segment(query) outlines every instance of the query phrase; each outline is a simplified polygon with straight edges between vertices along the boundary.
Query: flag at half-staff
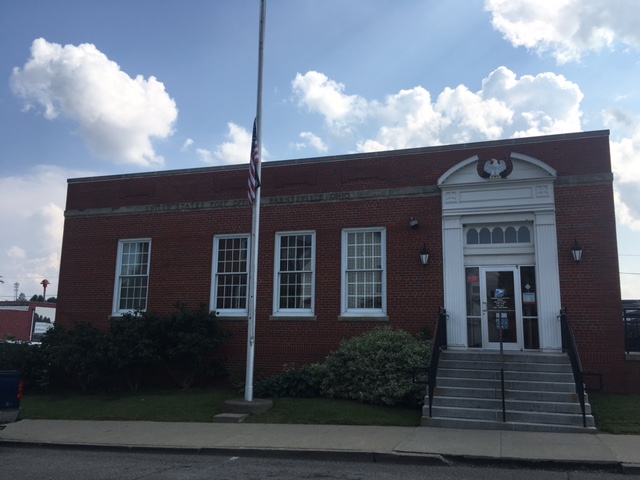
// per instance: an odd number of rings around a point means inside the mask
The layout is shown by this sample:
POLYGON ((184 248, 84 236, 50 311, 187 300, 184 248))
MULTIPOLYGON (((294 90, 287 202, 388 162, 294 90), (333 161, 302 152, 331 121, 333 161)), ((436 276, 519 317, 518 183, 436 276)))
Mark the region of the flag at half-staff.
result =
POLYGON ((254 120, 252 137, 248 184, 247 189, 248 200, 251 205, 256 197, 256 191, 260 186, 260 182, 258 168, 260 161, 260 154, 257 136, 257 129, 256 120, 254 120))

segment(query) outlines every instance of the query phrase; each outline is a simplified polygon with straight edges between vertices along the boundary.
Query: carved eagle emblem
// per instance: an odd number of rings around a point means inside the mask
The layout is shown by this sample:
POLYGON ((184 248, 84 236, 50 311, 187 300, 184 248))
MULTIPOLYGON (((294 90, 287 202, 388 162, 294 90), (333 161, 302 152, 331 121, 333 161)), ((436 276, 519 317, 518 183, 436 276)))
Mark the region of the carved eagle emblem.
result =
POLYGON ((507 167, 504 160, 498 160, 494 158, 493 159, 486 161, 484 165, 484 172, 488 173, 490 178, 502 178, 501 173, 505 171, 507 167))

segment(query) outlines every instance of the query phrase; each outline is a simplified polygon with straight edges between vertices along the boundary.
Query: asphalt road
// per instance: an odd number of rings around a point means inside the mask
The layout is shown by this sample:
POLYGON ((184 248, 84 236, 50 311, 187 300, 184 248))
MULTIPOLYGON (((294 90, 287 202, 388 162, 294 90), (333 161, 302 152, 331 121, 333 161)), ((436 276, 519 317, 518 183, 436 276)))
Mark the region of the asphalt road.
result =
POLYGON ((199 479, 216 480, 268 479, 377 480, 389 479, 452 480, 476 479, 487 480, 574 480, 620 480, 624 478, 640 478, 640 476, 621 475, 613 472, 535 470, 529 469, 463 465, 445 466, 414 465, 370 462, 324 461, 273 458, 239 457, 150 452, 146 451, 132 452, 20 447, 0 447, 0 480, 18 479, 57 480, 135 480, 139 479, 156 480, 195 480, 199 479))

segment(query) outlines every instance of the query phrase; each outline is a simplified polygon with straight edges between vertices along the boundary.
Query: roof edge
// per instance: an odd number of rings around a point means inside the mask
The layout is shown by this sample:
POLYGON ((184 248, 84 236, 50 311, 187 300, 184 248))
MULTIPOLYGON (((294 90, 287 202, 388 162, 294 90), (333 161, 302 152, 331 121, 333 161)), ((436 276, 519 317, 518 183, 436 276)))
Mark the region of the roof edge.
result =
MULTIPOLYGON (((272 168, 300 164, 338 162, 352 160, 374 159, 381 157, 437 153, 445 151, 455 151, 498 146, 512 146, 553 141, 573 140, 583 138, 607 137, 611 134, 609 130, 598 130, 594 131, 579 132, 495 140, 468 143, 430 146, 407 149, 391 150, 320 157, 312 157, 300 159, 276 160, 263 162, 263 168, 272 168)), ((210 172, 243 170, 247 168, 248 160, 246 164, 240 164, 180 169, 89 177, 71 178, 67 180, 67 184, 81 183, 164 176, 198 174, 210 172)))

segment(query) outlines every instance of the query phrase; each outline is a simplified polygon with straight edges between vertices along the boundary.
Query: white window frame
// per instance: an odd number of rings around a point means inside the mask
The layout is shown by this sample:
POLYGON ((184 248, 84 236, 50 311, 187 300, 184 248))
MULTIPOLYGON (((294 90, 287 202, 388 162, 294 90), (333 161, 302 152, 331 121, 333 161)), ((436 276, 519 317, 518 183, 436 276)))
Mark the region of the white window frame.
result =
POLYGON ((387 307, 387 282, 386 278, 387 274, 386 259, 386 229, 383 227, 366 228, 344 229, 342 232, 342 251, 341 300, 341 316, 366 317, 386 317, 387 307), (381 251, 378 269, 381 273, 381 306, 378 308, 356 308, 348 306, 349 288, 348 276, 349 272, 347 268, 348 256, 348 239, 350 234, 356 234, 358 233, 380 233, 380 247, 381 251))
POLYGON ((274 315, 293 316, 313 316, 315 309, 315 278, 316 264, 315 260, 316 256, 316 238, 315 231, 289 231, 285 232, 277 232, 275 237, 274 268, 274 280, 273 309, 274 315), (281 242, 284 237, 299 236, 311 235, 310 269, 297 272, 286 272, 289 273, 311 273, 310 286, 310 304, 308 307, 288 308, 280 308, 280 292, 282 273, 280 270, 281 256, 281 242))
POLYGON ((250 263, 251 239, 249 234, 227 234, 225 235, 214 235, 213 240, 212 279, 211 283, 210 306, 210 310, 217 312, 218 316, 235 317, 246 317, 248 314, 249 290, 249 267, 250 263), (240 274, 245 275, 245 288, 246 294, 244 304, 244 308, 217 308, 218 299, 217 295, 218 287, 218 282, 221 275, 218 271, 219 245, 221 240, 227 240, 229 239, 242 239, 246 240, 246 270, 240 274))
POLYGON ((125 239, 119 240, 118 244, 114 290, 112 310, 113 314, 126 314, 137 310, 146 311, 148 304, 148 300, 151 260, 151 251, 152 245, 151 238, 141 238, 137 239, 125 239), (146 274, 128 275, 123 275, 122 268, 124 249, 125 244, 134 244, 137 243, 148 243, 147 262, 146 274), (135 277, 146 277, 146 292, 144 296, 144 308, 120 308, 121 295, 122 289, 122 280, 126 277, 135 277))

